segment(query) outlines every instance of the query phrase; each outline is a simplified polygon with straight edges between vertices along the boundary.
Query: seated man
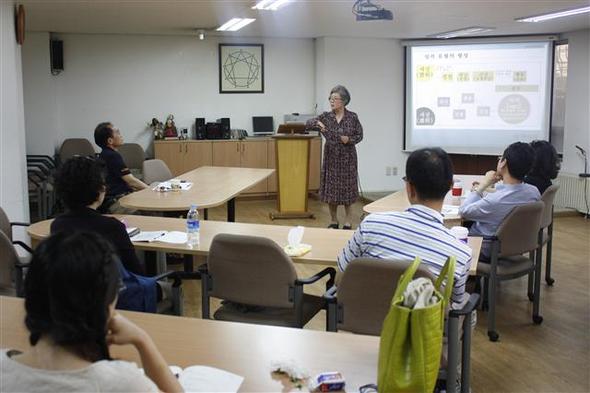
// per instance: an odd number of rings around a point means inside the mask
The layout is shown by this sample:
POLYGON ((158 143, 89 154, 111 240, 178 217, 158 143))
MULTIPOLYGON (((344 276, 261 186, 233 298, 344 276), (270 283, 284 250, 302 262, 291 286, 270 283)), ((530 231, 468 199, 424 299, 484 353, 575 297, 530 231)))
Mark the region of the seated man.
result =
POLYGON ((508 146, 499 160, 495 171, 488 171, 481 183, 475 185, 474 190, 469 194, 459 210, 460 217, 474 222, 468 234, 485 237, 482 246, 480 260, 489 262, 490 252, 490 242, 485 240, 493 236, 502 221, 510 212, 516 206, 540 200, 540 193, 536 187, 522 181, 531 168, 535 157, 535 152, 528 143, 517 142, 508 146), (498 184, 495 192, 484 194, 485 190, 500 180, 504 183, 498 184))
POLYGON ((412 261, 417 255, 435 276, 439 276, 449 256, 456 256, 455 279, 452 298, 452 307, 459 308, 468 296, 465 292, 465 284, 471 262, 471 250, 468 245, 460 241, 444 226, 441 212, 443 201, 453 182, 453 168, 449 157, 445 151, 439 148, 428 148, 415 151, 409 156, 406 165, 406 192, 411 206, 403 212, 370 213, 361 223, 351 239, 338 257, 338 267, 343 272, 351 260, 358 257, 372 257, 412 261))
POLYGON ((114 213, 129 213, 120 207, 118 200, 123 196, 134 191, 145 189, 147 185, 133 175, 116 149, 123 144, 123 138, 118 128, 116 128, 109 122, 99 123, 94 132, 95 143, 101 147, 100 159, 105 163, 107 171, 106 180, 107 187, 104 205, 100 207, 102 211, 114 213))

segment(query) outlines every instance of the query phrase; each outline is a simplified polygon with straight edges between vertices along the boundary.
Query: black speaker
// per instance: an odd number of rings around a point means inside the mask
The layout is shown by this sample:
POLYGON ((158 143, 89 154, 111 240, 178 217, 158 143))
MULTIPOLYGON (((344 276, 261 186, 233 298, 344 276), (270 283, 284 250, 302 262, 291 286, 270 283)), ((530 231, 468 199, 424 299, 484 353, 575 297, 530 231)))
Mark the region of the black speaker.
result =
POLYGON ((63 41, 59 40, 50 40, 50 59, 51 69, 52 73, 56 72, 58 73, 64 70, 63 47, 63 41))
POLYGON ((197 140, 201 140, 206 139, 205 118, 196 118, 195 121, 195 137, 197 140))
POLYGON ((221 133, 221 138, 224 139, 229 139, 231 138, 231 134, 230 129, 231 131, 230 123, 230 119, 228 118, 219 118, 221 119, 217 119, 217 123, 221 124, 220 125, 221 133))

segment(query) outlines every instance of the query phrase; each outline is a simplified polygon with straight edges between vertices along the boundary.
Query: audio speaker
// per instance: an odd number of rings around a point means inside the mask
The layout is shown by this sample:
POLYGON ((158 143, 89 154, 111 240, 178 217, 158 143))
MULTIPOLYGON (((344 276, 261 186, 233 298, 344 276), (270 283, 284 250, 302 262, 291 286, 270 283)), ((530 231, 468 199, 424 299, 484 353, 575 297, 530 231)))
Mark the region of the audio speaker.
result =
POLYGON ((229 139, 231 138, 231 134, 230 129, 231 131, 230 123, 230 119, 228 118, 219 118, 221 119, 217 119, 217 123, 221 124, 220 125, 221 131, 221 138, 224 139, 229 139))
POLYGON ((207 139, 206 138, 205 118, 196 118, 195 121, 195 138, 199 140, 207 139))
POLYGON ((51 69, 52 73, 56 72, 60 72, 64 70, 63 47, 63 41, 59 40, 50 40, 50 59, 51 69))

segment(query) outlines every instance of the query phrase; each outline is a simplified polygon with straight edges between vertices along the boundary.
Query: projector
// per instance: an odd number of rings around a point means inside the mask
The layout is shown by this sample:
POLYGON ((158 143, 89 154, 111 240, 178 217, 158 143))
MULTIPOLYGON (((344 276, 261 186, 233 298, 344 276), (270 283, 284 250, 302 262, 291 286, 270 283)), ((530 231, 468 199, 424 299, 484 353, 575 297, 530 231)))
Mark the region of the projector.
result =
POLYGON ((391 11, 387 10, 380 6, 372 3, 371 0, 357 0, 353 7, 353 12, 356 16, 356 21, 379 20, 393 20, 393 14, 391 11))

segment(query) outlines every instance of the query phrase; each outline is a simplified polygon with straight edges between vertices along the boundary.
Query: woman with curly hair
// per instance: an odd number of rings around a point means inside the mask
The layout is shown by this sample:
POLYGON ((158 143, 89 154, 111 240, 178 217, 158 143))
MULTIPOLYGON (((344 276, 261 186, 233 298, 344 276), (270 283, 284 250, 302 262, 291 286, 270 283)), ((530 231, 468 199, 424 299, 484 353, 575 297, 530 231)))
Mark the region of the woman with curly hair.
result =
POLYGON ((98 234, 83 232, 70 234, 61 232, 50 237, 35 250, 25 282, 25 323, 28 330, 31 348, 22 353, 15 350, 1 350, 0 358, 1 391, 56 392, 83 391, 118 392, 177 392, 183 390, 171 372, 149 335, 142 329, 115 311, 114 307, 121 284, 118 266, 119 262, 114 250, 107 241, 98 234), (133 345, 138 351, 145 374, 133 363, 114 360, 110 357, 109 345, 133 345))
POLYGON ((556 178, 560 169, 560 160, 556 150, 548 141, 536 140, 530 143, 535 152, 535 157, 533 165, 531 169, 524 179, 526 183, 536 186, 542 195, 546 189, 552 185, 551 180, 556 178))

